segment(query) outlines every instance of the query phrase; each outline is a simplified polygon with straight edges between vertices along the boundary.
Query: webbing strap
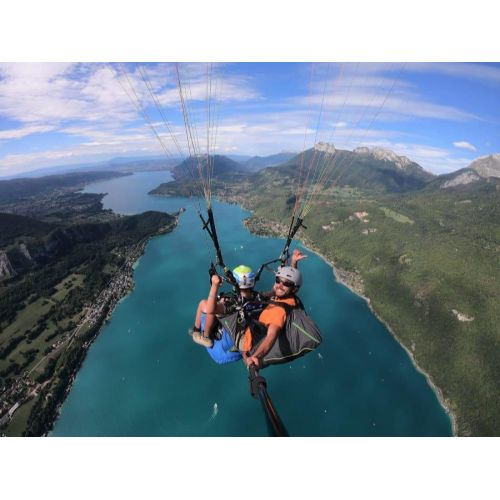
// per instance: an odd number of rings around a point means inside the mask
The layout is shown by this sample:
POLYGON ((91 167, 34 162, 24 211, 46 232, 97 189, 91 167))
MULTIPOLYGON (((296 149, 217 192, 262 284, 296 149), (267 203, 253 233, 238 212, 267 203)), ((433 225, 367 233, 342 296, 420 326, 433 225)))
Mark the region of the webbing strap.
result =
MULTIPOLYGON (((207 231, 213 243, 216 253, 217 260, 216 264, 223 269, 224 274, 228 282, 234 287, 237 292, 239 292, 239 288, 238 284, 231 271, 225 264, 222 256, 222 252, 219 243, 213 213, 211 206, 210 205, 207 209, 208 220, 205 220, 200 211, 198 214, 203 224, 203 229, 207 231)), ((213 264, 209 272, 212 277, 213 264)))
POLYGON ((206 230, 212 240, 216 251, 217 259, 217 265, 218 265, 224 268, 225 266, 223 259, 222 254, 219 244, 212 208, 208 206, 207 211, 208 220, 204 219, 201 213, 198 214, 203 223, 203 229, 206 230))
POLYGON ((286 242, 282 252, 279 258, 282 266, 284 266, 289 256, 289 248, 292 241, 296 233, 301 226, 307 229, 303 224, 303 220, 301 217, 297 217, 294 225, 294 217, 292 220, 286 242))

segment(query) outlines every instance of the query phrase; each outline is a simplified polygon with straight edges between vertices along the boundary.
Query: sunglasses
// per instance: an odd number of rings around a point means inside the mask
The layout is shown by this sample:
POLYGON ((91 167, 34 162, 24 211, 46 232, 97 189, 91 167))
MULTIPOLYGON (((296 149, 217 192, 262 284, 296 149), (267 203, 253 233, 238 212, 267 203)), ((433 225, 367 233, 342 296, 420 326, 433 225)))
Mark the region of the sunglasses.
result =
POLYGON ((278 277, 275 278, 275 283, 277 284, 281 283, 284 286, 288 288, 291 288, 295 286, 295 284, 294 283, 289 281, 285 281, 278 277))

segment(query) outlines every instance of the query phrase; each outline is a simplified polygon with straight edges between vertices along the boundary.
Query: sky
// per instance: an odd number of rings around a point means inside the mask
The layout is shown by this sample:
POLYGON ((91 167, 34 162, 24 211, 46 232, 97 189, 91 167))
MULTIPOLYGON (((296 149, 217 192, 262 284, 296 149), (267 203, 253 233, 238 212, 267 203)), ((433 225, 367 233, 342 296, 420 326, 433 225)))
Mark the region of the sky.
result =
POLYGON ((333 143, 337 148, 352 150, 359 146, 382 147, 415 161, 429 171, 440 175, 466 167, 476 158, 500 152, 500 63, 402 63, 398 62, 378 63, 335 62, 309 63, 286 62, 240 63, 77 63, 10 63, 0 63, 0 177, 13 176, 42 168, 103 161, 114 157, 179 156, 189 152, 263 156, 283 152, 298 152, 320 142, 333 143), (177 71, 187 111, 182 114, 177 71), (188 143, 186 130, 198 139, 188 143), (192 125, 187 129, 185 119, 192 125))

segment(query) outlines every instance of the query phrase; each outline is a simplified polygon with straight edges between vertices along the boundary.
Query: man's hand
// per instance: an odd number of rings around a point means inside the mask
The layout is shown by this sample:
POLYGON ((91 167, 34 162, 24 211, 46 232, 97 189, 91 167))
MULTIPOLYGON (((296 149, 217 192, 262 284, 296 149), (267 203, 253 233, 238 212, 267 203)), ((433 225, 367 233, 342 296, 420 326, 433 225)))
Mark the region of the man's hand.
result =
POLYGON ((298 249, 294 249, 291 258, 291 265, 293 268, 297 268, 297 265, 299 261, 303 259, 308 257, 307 255, 303 253, 298 249))
POLYGON ((248 370, 252 364, 256 366, 257 369, 260 369, 262 364, 261 359, 255 356, 247 356, 244 352, 243 355, 243 359, 247 367, 248 370))

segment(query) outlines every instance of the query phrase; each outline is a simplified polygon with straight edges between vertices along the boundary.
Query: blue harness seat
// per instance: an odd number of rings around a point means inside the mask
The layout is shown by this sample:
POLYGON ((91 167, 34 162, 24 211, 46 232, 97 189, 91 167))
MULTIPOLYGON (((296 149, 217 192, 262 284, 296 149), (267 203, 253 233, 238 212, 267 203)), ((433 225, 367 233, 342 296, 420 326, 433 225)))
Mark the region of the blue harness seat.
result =
MULTIPOLYGON (((206 348, 208 353, 217 364, 226 364, 240 360, 243 357, 239 351, 230 351, 234 344, 227 330, 222 328, 220 331, 222 332, 222 336, 219 340, 215 339, 212 348, 206 348)), ((203 313, 201 317, 201 327, 204 331, 205 325, 206 315, 203 313)))

